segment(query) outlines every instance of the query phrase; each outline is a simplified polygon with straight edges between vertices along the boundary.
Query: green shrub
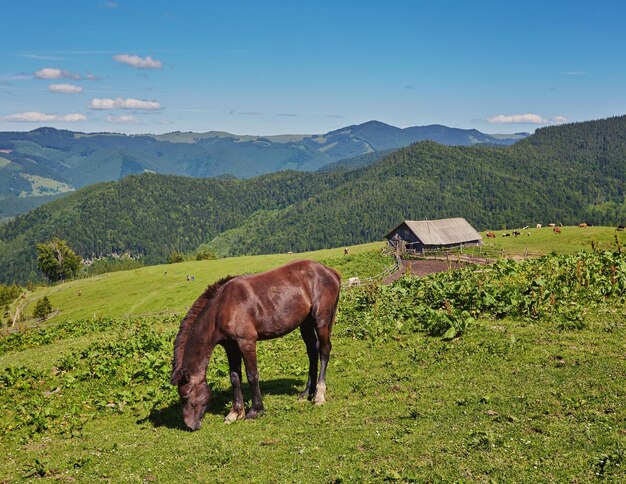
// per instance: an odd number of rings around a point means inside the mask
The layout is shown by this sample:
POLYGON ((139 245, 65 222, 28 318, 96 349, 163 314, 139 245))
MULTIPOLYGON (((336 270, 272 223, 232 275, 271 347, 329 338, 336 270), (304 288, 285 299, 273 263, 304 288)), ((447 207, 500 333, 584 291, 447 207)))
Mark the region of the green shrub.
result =
POLYGON ((176 251, 170 253, 167 260, 169 264, 184 262, 184 254, 180 252, 176 251))
POLYGON ((212 260, 216 259, 216 256, 214 252, 210 250, 206 247, 201 246, 197 251, 195 255, 195 260, 199 261, 204 260, 212 260))

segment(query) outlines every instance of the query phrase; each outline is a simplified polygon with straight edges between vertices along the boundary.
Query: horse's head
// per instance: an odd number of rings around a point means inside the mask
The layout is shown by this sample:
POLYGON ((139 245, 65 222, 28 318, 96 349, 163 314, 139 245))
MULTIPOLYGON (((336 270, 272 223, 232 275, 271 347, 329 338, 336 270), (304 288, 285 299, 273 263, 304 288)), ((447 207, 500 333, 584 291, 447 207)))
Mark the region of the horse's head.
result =
POLYGON ((204 378, 191 375, 188 369, 182 369, 174 372, 172 376, 171 383, 178 386, 178 392, 181 399, 182 405, 183 420, 187 428, 192 431, 199 430, 201 426, 201 420, 205 412, 211 397, 211 392, 204 378))

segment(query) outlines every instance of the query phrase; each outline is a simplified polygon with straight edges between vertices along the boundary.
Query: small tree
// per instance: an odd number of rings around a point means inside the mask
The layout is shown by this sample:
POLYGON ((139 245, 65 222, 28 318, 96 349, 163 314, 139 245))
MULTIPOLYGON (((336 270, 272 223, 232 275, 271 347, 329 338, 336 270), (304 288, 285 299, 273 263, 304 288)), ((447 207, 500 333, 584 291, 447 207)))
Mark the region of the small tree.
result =
POLYGON ((82 258, 73 251, 68 245, 66 241, 55 238, 48 243, 37 244, 38 260, 38 267, 52 282, 74 278, 82 266, 82 258))
POLYGON ((38 319, 45 320, 52 312, 52 305, 46 295, 42 299, 38 300, 36 304, 33 312, 33 316, 38 319))

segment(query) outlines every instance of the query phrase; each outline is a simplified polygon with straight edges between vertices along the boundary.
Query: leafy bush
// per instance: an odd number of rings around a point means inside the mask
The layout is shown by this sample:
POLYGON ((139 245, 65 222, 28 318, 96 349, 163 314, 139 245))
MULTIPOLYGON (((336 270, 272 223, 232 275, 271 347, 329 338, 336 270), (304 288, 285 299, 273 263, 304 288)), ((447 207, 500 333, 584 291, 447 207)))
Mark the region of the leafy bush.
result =
POLYGON ((454 337, 464 333, 478 315, 485 315, 497 318, 512 317, 553 321, 559 330, 582 329, 585 325, 585 313, 590 309, 612 298, 623 300, 626 293, 626 255, 616 252, 604 251, 563 256, 551 255, 538 259, 525 261, 501 260, 486 267, 474 266, 461 270, 437 274, 422 278, 405 277, 388 286, 373 286, 342 291, 339 321, 345 325, 343 330, 355 337, 386 337, 395 332, 422 331, 434 336, 454 337))
MULTIPOLYGON (((70 437, 80 430, 87 421, 104 413, 123 413, 128 410, 149 410, 157 404, 176 401, 177 395, 175 389, 169 383, 172 347, 178 324, 178 318, 151 319, 149 324, 144 320, 101 320, 111 326, 116 325, 124 332, 110 342, 97 342, 80 351, 75 351, 64 356, 54 369, 47 371, 40 371, 22 367, 10 367, 0 371, 0 435, 7 438, 46 433, 51 433, 70 437), (172 327, 166 331, 155 331, 155 322, 172 327), (50 397, 62 391, 63 399, 50 397)), ((102 330, 97 322, 95 330, 102 330)), ((9 348, 14 351, 19 344, 9 348)), ((13 343, 19 343, 19 339, 13 339, 13 343)))
POLYGON ((202 260, 212 260, 216 259, 216 256, 214 252, 210 250, 207 246, 203 245, 197 249, 197 250, 195 254, 195 260, 199 261, 202 260))
POLYGON ((184 254, 180 252, 176 251, 170 253, 166 261, 170 264, 183 262, 184 260, 184 254))

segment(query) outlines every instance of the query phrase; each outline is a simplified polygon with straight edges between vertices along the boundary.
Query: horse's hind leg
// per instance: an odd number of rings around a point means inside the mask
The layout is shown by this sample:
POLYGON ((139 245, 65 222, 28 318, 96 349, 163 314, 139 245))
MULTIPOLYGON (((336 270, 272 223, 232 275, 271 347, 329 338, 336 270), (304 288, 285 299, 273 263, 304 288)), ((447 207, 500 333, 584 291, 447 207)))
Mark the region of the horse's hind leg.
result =
POLYGON ((241 384, 242 377, 241 366, 241 353, 235 342, 228 342, 224 344, 229 364, 230 376, 233 393, 233 403, 232 408, 229 413, 225 418, 224 422, 228 424, 245 417, 241 384))
POLYGON ((314 327, 314 321, 309 317, 300 327, 301 336, 305 343, 309 360, 309 371, 308 378, 305 389, 299 396, 299 400, 311 399, 314 397, 316 390, 318 366, 318 360, 317 339, 314 327))
POLYGON ((244 341, 239 341, 239 348, 243 356, 248 380, 252 394, 252 405, 246 414, 246 419, 253 419, 260 415, 264 409, 259 384, 259 374, 257 365, 256 346, 256 342, 244 341))
POLYGON ((324 325, 316 327, 316 331, 319 343, 318 348, 321 363, 320 366, 320 371, 315 394, 314 402, 316 405, 325 403, 325 393, 326 389, 325 378, 326 370, 330 355, 331 348, 330 333, 331 335, 330 325, 324 325))

